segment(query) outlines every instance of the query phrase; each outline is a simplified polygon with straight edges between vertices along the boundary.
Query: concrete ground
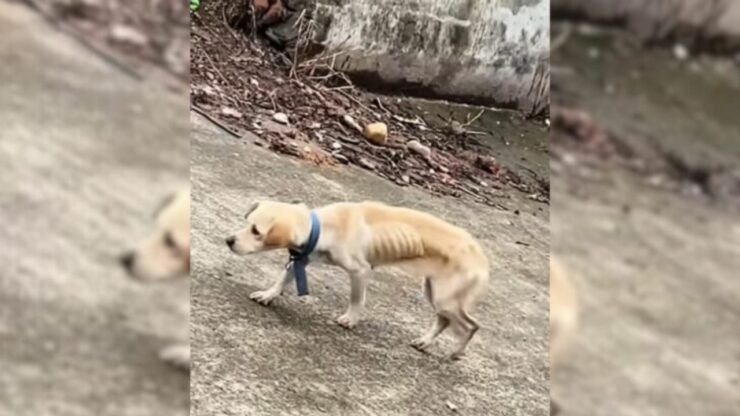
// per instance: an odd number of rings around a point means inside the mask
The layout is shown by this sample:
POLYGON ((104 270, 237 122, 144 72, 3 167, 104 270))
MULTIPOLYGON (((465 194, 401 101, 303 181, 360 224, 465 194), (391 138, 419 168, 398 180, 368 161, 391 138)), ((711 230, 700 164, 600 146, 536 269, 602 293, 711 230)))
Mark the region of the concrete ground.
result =
POLYGON ((17 416, 186 415, 189 407, 188 376, 158 361, 157 350, 186 335, 188 281, 168 285, 146 286, 128 280, 116 264, 116 256, 148 232, 151 212, 163 196, 188 178, 188 145, 187 95, 174 95, 132 79, 55 30, 21 4, 0 2, 0 211, 0 379, 0 414, 17 416))
MULTIPOLYGON (((604 164, 597 166, 581 165, 577 157, 566 166, 558 164, 552 178, 552 212, 553 252, 559 254, 576 281, 582 305, 581 324, 566 365, 553 376, 552 389, 563 409, 562 416, 735 415, 740 407, 740 279, 740 211, 731 194, 710 197, 692 192, 677 192, 655 185, 653 178, 604 164)), ((588 110, 605 128, 637 145, 652 145, 698 166, 723 166, 738 173, 740 162, 740 128, 736 110, 740 101, 740 68, 718 58, 693 58, 685 62, 676 61, 668 50, 633 50, 625 37, 591 28, 588 35, 576 35, 552 57, 561 74, 554 86, 553 102, 588 110)))
POLYGON ((227 135, 197 115, 192 115, 192 152, 191 175, 193 194, 191 337, 194 359, 191 388, 192 415, 421 415, 442 414, 481 415, 549 415, 548 362, 548 278, 549 229, 547 213, 523 208, 521 215, 455 200, 432 197, 418 190, 398 187, 357 169, 347 167, 323 169, 277 155, 253 145, 248 138, 239 140, 227 135), (481 240, 493 263, 491 286, 476 314, 484 327, 470 344, 467 356, 461 362, 449 363, 440 358, 452 345, 447 336, 425 356, 407 345, 430 325, 433 313, 420 292, 420 282, 388 270, 376 272, 369 288, 367 310, 363 321, 351 332, 332 322, 348 304, 348 278, 338 269, 316 266, 309 270, 310 297, 298 298, 292 288, 269 308, 258 305, 247 297, 253 291, 267 286, 285 263, 286 252, 247 257, 232 255, 222 240, 241 226, 249 202, 260 196, 289 201, 299 199, 313 206, 347 200, 375 199, 429 211, 468 229, 481 240))

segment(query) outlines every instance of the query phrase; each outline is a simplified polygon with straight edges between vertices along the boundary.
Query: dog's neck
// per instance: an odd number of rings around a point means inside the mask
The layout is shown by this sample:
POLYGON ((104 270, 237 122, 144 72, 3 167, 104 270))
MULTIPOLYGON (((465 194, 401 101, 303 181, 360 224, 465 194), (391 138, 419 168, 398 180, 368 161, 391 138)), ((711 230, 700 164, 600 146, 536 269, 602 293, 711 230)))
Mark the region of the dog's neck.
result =
POLYGON ((296 224, 296 241, 297 247, 293 247, 296 248, 301 247, 308 243, 310 237, 312 224, 311 217, 311 211, 305 211, 300 214, 299 219, 296 224))

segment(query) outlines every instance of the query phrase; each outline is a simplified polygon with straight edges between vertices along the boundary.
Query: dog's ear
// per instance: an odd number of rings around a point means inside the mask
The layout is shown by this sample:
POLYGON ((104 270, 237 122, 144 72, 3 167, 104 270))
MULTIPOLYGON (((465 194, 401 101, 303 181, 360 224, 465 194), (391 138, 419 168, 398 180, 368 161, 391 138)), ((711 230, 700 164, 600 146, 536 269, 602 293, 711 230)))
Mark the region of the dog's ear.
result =
POLYGON ((295 246, 293 231, 290 227, 276 222, 270 229, 265 236, 263 243, 267 248, 291 248, 295 246))
POLYGON ((159 216, 162 211, 173 202, 177 194, 173 192, 165 197, 157 206, 153 212, 151 216, 155 219, 159 216))
POLYGON ((244 216, 245 219, 247 219, 251 213, 255 211, 258 207, 259 206, 259 202, 255 202, 251 204, 244 216))

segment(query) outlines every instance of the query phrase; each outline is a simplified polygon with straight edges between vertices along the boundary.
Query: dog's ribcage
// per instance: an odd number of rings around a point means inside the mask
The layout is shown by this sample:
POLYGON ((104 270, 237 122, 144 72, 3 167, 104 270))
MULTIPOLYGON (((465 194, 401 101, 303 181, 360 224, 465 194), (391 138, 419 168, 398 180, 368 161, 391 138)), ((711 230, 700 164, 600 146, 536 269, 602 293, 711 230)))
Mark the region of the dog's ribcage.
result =
POLYGON ((375 224, 372 228, 372 236, 368 250, 368 256, 370 261, 375 264, 379 264, 419 258, 425 256, 425 246, 420 234, 410 226, 402 223, 392 223, 375 224))

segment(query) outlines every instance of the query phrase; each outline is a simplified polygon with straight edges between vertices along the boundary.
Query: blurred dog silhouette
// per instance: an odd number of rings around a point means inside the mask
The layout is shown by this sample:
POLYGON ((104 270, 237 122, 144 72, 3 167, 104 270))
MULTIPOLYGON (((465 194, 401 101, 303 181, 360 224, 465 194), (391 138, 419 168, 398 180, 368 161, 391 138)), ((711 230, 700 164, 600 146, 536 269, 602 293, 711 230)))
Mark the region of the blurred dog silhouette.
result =
MULTIPOLYGON (((155 212, 155 227, 149 236, 142 241, 132 250, 122 255, 120 261, 123 267, 132 278, 141 281, 156 281, 188 276, 190 271, 190 190, 182 190, 166 198, 155 212)), ((160 357, 165 361, 180 368, 190 369, 190 349, 189 344, 169 346, 160 352, 160 357)))
MULTIPOLYGON (((571 280, 557 258, 553 256, 550 261, 550 378, 552 383, 552 375, 562 362, 564 353, 572 338, 577 325, 578 311, 577 292, 571 280)), ((551 396, 551 414, 557 414, 559 407, 555 400, 551 396)))

